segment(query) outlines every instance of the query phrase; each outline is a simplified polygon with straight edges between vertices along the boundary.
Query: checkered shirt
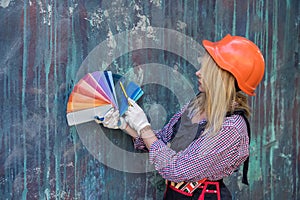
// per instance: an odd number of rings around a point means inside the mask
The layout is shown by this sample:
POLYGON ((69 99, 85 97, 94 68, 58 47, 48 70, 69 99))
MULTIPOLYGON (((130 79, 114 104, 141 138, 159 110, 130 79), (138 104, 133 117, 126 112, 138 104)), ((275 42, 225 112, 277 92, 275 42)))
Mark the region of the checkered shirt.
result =
MULTIPOLYGON (((207 177, 210 180, 218 180, 230 175, 244 162, 249 155, 249 141, 246 122, 241 115, 233 115, 225 118, 224 122, 221 129, 217 135, 212 137, 207 134, 202 135, 191 143, 187 148, 181 151, 177 152, 168 147, 167 144, 170 140, 173 133, 173 127, 179 119, 187 107, 186 105, 170 119, 169 123, 164 126, 161 130, 154 131, 158 139, 151 146, 149 150, 149 158, 151 163, 154 164, 155 168, 161 175, 165 179, 175 182, 187 181, 187 182, 200 180, 207 177)), ((135 148, 140 149, 145 148, 142 138, 135 138, 135 148)))

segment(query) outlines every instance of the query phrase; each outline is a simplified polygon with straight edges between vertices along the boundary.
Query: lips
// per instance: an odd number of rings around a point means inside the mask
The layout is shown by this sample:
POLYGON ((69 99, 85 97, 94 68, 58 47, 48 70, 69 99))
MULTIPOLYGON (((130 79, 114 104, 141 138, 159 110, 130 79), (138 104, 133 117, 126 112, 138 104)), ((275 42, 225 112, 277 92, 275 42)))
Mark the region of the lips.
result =
POLYGON ((200 80, 198 80, 198 89, 200 92, 204 92, 204 90, 202 86, 202 84, 200 80))
POLYGON ((199 79, 198 84, 200 87, 202 85, 199 79))

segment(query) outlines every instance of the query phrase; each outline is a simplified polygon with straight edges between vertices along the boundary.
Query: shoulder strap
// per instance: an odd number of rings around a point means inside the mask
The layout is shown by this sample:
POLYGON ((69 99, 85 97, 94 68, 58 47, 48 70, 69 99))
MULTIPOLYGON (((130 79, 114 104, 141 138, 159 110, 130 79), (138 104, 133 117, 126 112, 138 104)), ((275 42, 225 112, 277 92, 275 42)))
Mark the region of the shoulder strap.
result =
POLYGON ((198 125, 198 127, 197 132, 195 137, 194 140, 198 139, 205 129, 205 128, 207 124, 207 122, 205 121, 201 123, 198 125))
MULTIPOLYGON (((243 170, 242 184, 243 183, 247 185, 249 185, 247 176, 249 164, 249 155, 244 163, 243 170)), ((246 122, 248 135, 249 139, 249 146, 250 144, 251 135, 250 130, 250 124, 246 116, 244 115, 242 115, 242 116, 246 122)))
MULTIPOLYGON (((249 121, 245 114, 245 111, 243 110, 237 110, 232 113, 227 114, 226 116, 229 116, 234 114, 242 116, 245 121, 247 126, 247 130, 249 139, 249 146, 250 144, 251 134, 250 125, 249 121)), ((249 164, 249 156, 245 161, 243 167, 243 172, 242 183, 247 184, 245 185, 249 185, 247 176, 249 164)))

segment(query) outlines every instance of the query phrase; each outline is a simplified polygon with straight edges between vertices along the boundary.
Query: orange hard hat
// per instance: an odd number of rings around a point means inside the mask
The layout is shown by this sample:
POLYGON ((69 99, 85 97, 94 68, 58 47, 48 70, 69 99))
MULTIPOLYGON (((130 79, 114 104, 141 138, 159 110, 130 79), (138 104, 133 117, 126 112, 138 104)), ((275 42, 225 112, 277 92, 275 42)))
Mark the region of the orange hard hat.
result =
POLYGON ((264 59, 262 54, 257 46, 251 41, 243 37, 239 36, 232 36, 229 34, 224 37, 224 38, 217 42, 212 42, 207 40, 203 40, 203 45, 207 51, 217 64, 221 68, 231 73, 235 78, 240 89, 247 94, 253 96, 255 95, 254 91, 263 78, 265 65, 264 59))

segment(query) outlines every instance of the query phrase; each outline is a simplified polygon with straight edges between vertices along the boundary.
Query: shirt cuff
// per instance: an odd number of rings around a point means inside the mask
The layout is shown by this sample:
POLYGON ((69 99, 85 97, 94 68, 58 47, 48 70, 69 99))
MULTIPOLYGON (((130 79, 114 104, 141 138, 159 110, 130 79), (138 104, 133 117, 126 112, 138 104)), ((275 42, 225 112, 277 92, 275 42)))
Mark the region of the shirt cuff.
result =
POLYGON ((133 139, 134 145, 134 147, 135 149, 144 150, 146 147, 142 138, 141 137, 137 137, 133 139))

